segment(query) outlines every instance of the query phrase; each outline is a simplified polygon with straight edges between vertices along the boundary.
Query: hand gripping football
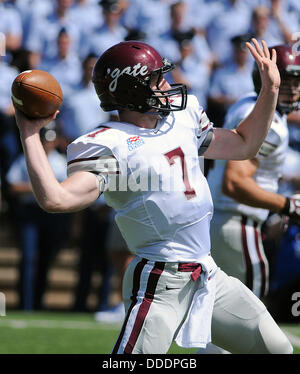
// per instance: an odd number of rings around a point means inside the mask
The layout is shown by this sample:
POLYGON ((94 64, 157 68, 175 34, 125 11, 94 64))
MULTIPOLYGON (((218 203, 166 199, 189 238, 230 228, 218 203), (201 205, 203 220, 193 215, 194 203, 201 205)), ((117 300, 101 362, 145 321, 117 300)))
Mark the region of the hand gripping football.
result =
POLYGON ((29 117, 34 118, 44 118, 50 116, 60 108, 63 100, 63 94, 60 86, 56 79, 50 74, 41 70, 29 70, 21 73, 16 77, 12 85, 11 92, 12 90, 12 100, 15 107, 20 110, 29 117))

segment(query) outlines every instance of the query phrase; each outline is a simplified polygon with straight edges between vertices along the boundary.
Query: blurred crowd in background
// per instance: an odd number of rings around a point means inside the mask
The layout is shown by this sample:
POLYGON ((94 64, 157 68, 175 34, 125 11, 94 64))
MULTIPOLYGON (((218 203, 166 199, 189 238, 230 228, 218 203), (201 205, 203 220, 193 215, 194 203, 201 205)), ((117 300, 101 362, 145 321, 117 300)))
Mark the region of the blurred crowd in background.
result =
MULTIPOLYGON (((79 280, 74 299, 73 311, 87 311, 86 301, 92 274, 96 263, 103 278, 97 312, 109 311, 110 278, 115 271, 121 277, 126 266, 131 257, 113 222, 113 213, 101 198, 92 206, 80 214, 52 215, 43 212, 37 205, 33 197, 16 128, 10 90, 12 82, 19 72, 32 69, 46 70, 58 80, 64 93, 64 101, 57 120, 41 131, 41 138, 58 180, 66 178, 66 146, 77 137, 107 120, 117 120, 117 112, 105 113, 101 109, 91 81, 92 69, 98 57, 109 47, 124 40, 138 40, 147 42, 156 48, 162 56, 176 64, 176 68, 165 77, 172 83, 185 83, 190 93, 196 96, 215 126, 222 126, 227 109, 241 96, 253 90, 252 74, 253 59, 245 45, 252 37, 266 40, 269 46, 281 44, 296 44, 300 36, 300 0, 101 0, 0 0, 0 33, 5 36, 5 50, 0 59, 0 139, 1 209, 14 223, 13 228, 19 241, 22 258, 20 266, 20 308, 30 310, 43 308, 43 295, 47 286, 47 273, 54 258, 70 236, 75 240, 80 249, 79 280)), ((290 148, 281 185, 281 190, 290 196, 290 189, 298 188, 290 181, 300 180, 300 115, 293 113, 289 119, 290 133, 290 148)), ((289 258, 293 264, 293 270, 288 264, 285 273, 287 279, 275 284, 280 288, 289 282, 291 273, 300 278, 300 232, 296 229, 292 237, 285 245, 291 247, 289 258)), ((276 268, 276 257, 273 250, 271 262, 276 268)), ((284 264, 287 257, 283 256, 280 261, 284 264)), ((114 310, 119 311, 117 303, 114 310)))

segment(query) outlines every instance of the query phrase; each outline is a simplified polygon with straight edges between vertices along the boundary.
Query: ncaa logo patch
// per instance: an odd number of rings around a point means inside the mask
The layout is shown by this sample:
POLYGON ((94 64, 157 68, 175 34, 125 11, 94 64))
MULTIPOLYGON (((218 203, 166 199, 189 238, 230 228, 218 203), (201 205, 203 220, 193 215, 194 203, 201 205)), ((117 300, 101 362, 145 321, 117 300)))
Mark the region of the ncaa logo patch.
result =
POLYGON ((145 144, 143 139, 138 136, 132 136, 127 139, 128 150, 131 151, 145 144))

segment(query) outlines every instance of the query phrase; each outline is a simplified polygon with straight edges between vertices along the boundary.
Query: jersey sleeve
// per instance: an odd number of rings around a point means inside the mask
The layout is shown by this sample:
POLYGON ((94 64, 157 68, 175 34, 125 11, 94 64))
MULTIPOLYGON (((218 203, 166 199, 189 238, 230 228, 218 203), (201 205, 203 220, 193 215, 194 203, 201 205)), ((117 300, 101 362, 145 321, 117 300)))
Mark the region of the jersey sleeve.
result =
POLYGON ((201 156, 208 148, 213 137, 213 123, 209 119, 204 109, 200 105, 196 97, 189 94, 188 101, 188 105, 187 109, 194 123, 195 135, 197 139, 198 154, 201 156))
POLYGON ((67 175, 70 176, 76 172, 81 171, 86 171, 94 173, 100 175, 106 176, 111 173, 116 174, 119 170, 118 163, 112 152, 110 148, 104 145, 99 144, 89 139, 88 136, 84 136, 73 142, 68 146, 67 151, 67 175))
POLYGON ((270 128, 266 137, 258 152, 256 156, 257 159, 263 159, 267 157, 274 152, 279 147, 281 143, 281 139, 279 134, 272 128, 270 128))
POLYGON ((198 154, 201 156, 206 151, 210 144, 213 137, 213 125, 210 121, 205 111, 203 110, 201 114, 199 125, 197 129, 197 135, 198 154))

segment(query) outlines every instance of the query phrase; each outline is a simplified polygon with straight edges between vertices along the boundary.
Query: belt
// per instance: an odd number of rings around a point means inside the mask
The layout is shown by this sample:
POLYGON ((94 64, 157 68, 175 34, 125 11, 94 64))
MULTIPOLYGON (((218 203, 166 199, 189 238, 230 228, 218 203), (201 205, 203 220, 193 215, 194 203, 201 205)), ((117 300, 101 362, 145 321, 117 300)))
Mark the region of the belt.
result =
POLYGON ((192 272, 191 277, 194 282, 197 280, 201 273, 202 272, 202 268, 201 264, 195 263, 179 263, 178 267, 178 271, 181 272, 192 272))

